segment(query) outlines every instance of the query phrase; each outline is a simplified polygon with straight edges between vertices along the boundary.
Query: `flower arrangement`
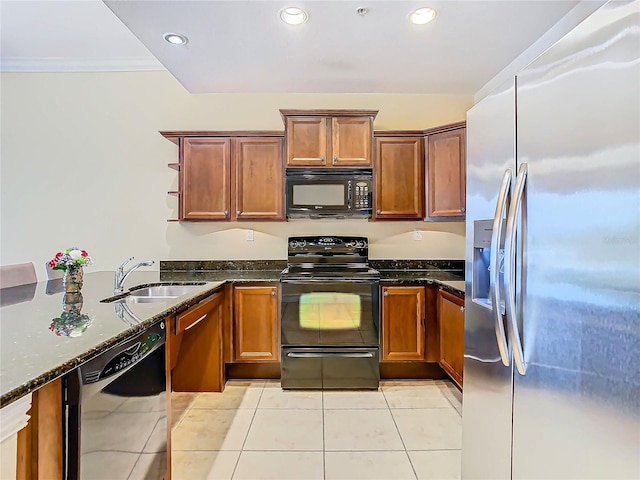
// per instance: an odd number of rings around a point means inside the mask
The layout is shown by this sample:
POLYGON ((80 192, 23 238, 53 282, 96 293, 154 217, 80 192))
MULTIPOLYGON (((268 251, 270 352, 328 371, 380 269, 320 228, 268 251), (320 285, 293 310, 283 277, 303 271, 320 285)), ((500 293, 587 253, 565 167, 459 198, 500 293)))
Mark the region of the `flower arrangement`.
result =
POLYGON ((66 271, 70 268, 88 266, 93 264, 93 261, 86 251, 78 248, 77 246, 65 249, 64 252, 57 252, 53 259, 48 262, 49 266, 53 269, 66 271))

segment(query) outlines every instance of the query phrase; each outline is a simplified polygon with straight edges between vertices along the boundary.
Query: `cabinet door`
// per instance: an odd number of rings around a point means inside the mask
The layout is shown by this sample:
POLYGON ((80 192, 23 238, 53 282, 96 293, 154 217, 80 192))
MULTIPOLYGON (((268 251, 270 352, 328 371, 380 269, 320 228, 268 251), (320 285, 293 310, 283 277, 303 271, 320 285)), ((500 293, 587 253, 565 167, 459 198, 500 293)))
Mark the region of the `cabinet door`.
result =
POLYGON ((347 166, 371 167, 373 163, 372 158, 372 119, 367 116, 361 116, 359 117, 333 117, 331 123, 332 149, 332 156, 331 165, 338 167, 347 166))
POLYGON ((327 163, 327 152, 328 148, 327 135, 327 121, 326 117, 318 116, 311 116, 307 117, 287 117, 286 124, 287 166, 325 166, 327 163))
POLYGON ((458 297, 447 292, 440 290, 438 297, 438 313, 440 340, 440 365, 460 387, 462 387, 464 355, 464 301, 458 297))
POLYGON ((181 172, 181 220, 225 220, 230 218, 230 138, 183 138, 182 145, 183 168, 181 172))
POLYGON ((175 317, 175 324, 171 322, 172 329, 168 338, 173 345, 169 345, 170 360, 172 368, 171 378, 173 390, 187 392, 221 392, 224 387, 224 372, 222 336, 222 308, 224 297, 223 291, 219 291, 175 317))
POLYGON ((282 160, 283 140, 279 138, 246 137, 233 139, 233 169, 235 178, 234 182, 232 220, 256 219, 261 220, 284 220, 284 211, 283 164, 282 160))
POLYGON ((374 219, 422 219, 424 215, 424 139, 420 137, 377 137, 376 142, 376 188, 374 202, 374 219))
POLYGON ((423 361, 425 357, 425 288, 420 286, 383 286, 382 291, 382 361, 423 361))
POLYGON ((466 195, 465 187, 466 179, 466 137, 464 128, 457 129, 427 136, 428 144, 428 216, 433 218, 444 217, 465 217, 466 195))
POLYGON ((234 286, 234 356, 236 362, 279 361, 279 334, 278 309, 279 299, 277 286, 234 286))

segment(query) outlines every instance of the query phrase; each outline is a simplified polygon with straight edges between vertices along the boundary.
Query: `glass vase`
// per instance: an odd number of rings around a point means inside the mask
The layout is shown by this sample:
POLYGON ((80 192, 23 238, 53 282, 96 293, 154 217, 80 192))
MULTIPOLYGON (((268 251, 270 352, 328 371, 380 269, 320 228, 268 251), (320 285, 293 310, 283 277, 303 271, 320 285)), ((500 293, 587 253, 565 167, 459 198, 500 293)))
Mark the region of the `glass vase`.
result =
POLYGON ((64 289, 66 293, 73 293, 78 292, 81 290, 83 283, 83 271, 82 267, 68 267, 64 274, 63 281, 64 289))

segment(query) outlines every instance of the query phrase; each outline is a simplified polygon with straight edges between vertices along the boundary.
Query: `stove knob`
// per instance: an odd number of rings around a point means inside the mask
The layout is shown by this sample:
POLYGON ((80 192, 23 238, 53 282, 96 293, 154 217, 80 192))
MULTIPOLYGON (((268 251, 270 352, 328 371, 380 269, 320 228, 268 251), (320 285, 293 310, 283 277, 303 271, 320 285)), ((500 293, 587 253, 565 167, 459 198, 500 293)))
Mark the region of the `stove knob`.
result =
POLYGON ((306 241, 304 240, 300 241, 299 241, 297 245, 298 247, 303 248, 306 246, 306 241))
POLYGON ((349 248, 353 248, 357 246, 357 243, 354 241, 349 241, 344 245, 349 248))
POLYGON ((359 248, 365 248, 367 245, 366 241, 364 241, 360 240, 359 242, 358 240, 356 246, 359 248))
POLYGON ((289 242, 289 247, 292 248, 296 248, 298 246, 298 242, 293 240, 289 242))

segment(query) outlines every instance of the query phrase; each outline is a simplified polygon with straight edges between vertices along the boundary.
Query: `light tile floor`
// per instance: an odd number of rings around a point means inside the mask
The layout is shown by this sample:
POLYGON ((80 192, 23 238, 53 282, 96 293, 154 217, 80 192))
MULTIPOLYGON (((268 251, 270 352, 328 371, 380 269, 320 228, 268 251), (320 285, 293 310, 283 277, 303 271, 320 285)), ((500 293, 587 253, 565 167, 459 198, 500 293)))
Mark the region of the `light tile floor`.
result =
POLYGON ((441 380, 426 381, 382 381, 378 391, 283 391, 278 381, 229 381, 223 393, 172 393, 173 415, 172 458, 174 480, 321 480, 440 480, 460 478, 461 418, 461 394, 450 382, 441 380))

